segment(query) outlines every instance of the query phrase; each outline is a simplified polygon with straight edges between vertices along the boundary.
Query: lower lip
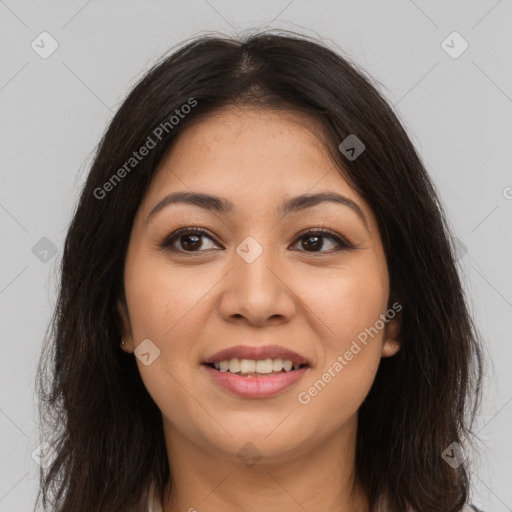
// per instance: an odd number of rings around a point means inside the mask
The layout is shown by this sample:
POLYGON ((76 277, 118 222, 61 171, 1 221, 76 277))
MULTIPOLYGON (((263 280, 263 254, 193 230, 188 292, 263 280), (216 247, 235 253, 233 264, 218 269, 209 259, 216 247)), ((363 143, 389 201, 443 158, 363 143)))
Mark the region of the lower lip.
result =
POLYGON ((308 369, 308 367, 304 367, 297 370, 266 377, 246 377, 240 376, 226 372, 222 372, 203 364, 203 368, 207 371, 219 386, 233 393, 246 398, 262 398, 275 396, 299 381, 308 369))

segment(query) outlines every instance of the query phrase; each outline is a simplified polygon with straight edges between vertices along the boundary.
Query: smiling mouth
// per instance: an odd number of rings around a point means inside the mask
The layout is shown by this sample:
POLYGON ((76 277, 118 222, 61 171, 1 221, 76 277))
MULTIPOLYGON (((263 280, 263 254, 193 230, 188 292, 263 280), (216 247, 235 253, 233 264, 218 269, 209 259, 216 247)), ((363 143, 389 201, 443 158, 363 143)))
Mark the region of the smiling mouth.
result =
POLYGON ((205 363, 203 364, 221 373, 226 373, 242 377, 253 378, 269 377, 283 374, 292 373, 300 369, 309 367, 309 364, 304 364, 294 363, 290 360, 284 360, 279 358, 259 360, 253 360, 233 358, 234 359, 221 361, 214 363, 205 363))

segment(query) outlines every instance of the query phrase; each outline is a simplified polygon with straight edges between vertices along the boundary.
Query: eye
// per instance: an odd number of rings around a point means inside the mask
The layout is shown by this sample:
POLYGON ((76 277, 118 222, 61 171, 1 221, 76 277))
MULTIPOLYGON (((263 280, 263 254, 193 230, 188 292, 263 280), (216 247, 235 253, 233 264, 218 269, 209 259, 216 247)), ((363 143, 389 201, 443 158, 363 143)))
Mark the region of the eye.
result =
MULTIPOLYGON (((194 227, 184 227, 172 233, 159 245, 164 248, 176 253, 187 253, 202 252, 209 249, 220 248, 211 235, 205 229, 194 227), (200 240, 203 238, 209 239, 215 245, 209 247, 200 240)), ((295 245, 299 242, 303 242, 301 247, 307 252, 332 253, 353 248, 353 245, 339 235, 325 228, 314 228, 300 234, 295 245), (331 239, 331 250, 325 250, 325 239, 331 239)))
POLYGON ((340 236, 325 228, 315 228, 302 233, 297 241, 302 242, 302 246, 306 252, 312 252, 331 253, 353 248, 353 245, 340 236), (329 239, 335 243, 331 242, 331 246, 334 246, 334 249, 328 250, 321 250, 325 247, 324 239, 329 239))
MULTIPOLYGON (((170 235, 159 245, 174 252, 202 252, 197 249, 205 248, 205 244, 200 241, 203 236, 211 240, 209 241, 214 241, 212 237, 208 233, 208 232, 200 228, 189 227, 187 228, 181 228, 170 235), (180 245, 182 247, 176 247, 176 245, 180 245)), ((206 247, 206 249, 210 249, 213 247, 206 247)))

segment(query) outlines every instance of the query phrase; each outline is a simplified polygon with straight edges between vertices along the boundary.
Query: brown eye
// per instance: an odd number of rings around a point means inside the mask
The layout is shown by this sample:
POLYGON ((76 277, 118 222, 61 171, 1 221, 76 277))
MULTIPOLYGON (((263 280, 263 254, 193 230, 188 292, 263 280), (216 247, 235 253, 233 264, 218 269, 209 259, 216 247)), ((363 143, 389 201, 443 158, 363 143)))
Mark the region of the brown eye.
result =
POLYGON ((210 249, 213 247, 208 247, 201 239, 206 238, 215 243, 213 239, 205 230, 198 228, 183 228, 178 230, 167 237, 161 245, 163 247, 175 252, 202 252, 202 249, 210 249))
MULTIPOLYGON (((182 228, 170 234, 160 245, 162 247, 176 253, 188 253, 190 254, 204 252, 211 249, 221 249, 215 240, 205 229, 190 227, 188 228, 182 228), (204 242, 204 240, 210 240, 210 246, 204 242)), ((322 228, 316 228, 303 233, 298 238, 296 244, 300 242, 302 251, 312 253, 328 254, 353 248, 353 245, 337 234, 329 230, 322 228), (325 242, 330 239, 330 243, 325 242)))
POLYGON ((330 253, 352 248, 353 246, 337 234, 335 234, 329 230, 323 229, 315 229, 301 234, 298 241, 301 242, 301 247, 307 252, 311 252, 330 253), (325 240, 330 238, 332 249, 330 250, 321 250, 325 248, 325 240))

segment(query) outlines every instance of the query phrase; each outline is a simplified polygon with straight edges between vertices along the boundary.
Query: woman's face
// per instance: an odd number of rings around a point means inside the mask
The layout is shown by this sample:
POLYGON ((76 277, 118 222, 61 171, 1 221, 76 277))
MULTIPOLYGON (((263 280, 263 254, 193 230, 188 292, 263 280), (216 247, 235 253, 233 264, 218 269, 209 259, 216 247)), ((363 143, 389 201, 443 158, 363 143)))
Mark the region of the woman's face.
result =
POLYGON ((376 220, 368 205, 339 174, 318 137, 320 126, 298 114, 230 107, 216 112, 185 130, 159 167, 135 217, 124 273, 127 310, 120 306, 125 324, 126 352, 136 351, 137 364, 146 388, 162 412, 167 441, 180 438, 208 453, 227 459, 237 455, 259 455, 269 462, 308 453, 335 434, 353 445, 358 409, 372 385, 381 357, 391 356, 398 350, 396 320, 387 320, 389 288, 388 271, 376 220), (165 200, 176 192, 214 196, 222 199, 190 203, 165 200), (285 350, 300 355, 308 366, 288 372, 279 359, 297 360, 285 350), (337 194, 339 201, 291 200, 298 196, 322 193, 337 194), (279 374, 236 375, 238 356, 243 372, 279 370, 279 374), (230 360, 230 372, 220 371, 204 364, 230 360), (178 228, 200 228, 207 233, 184 233, 172 238, 178 228), (216 356, 219 352, 235 347, 234 351, 216 356), (224 211, 219 207, 226 202, 232 206, 224 211), (319 234, 320 227, 333 232, 319 234))

